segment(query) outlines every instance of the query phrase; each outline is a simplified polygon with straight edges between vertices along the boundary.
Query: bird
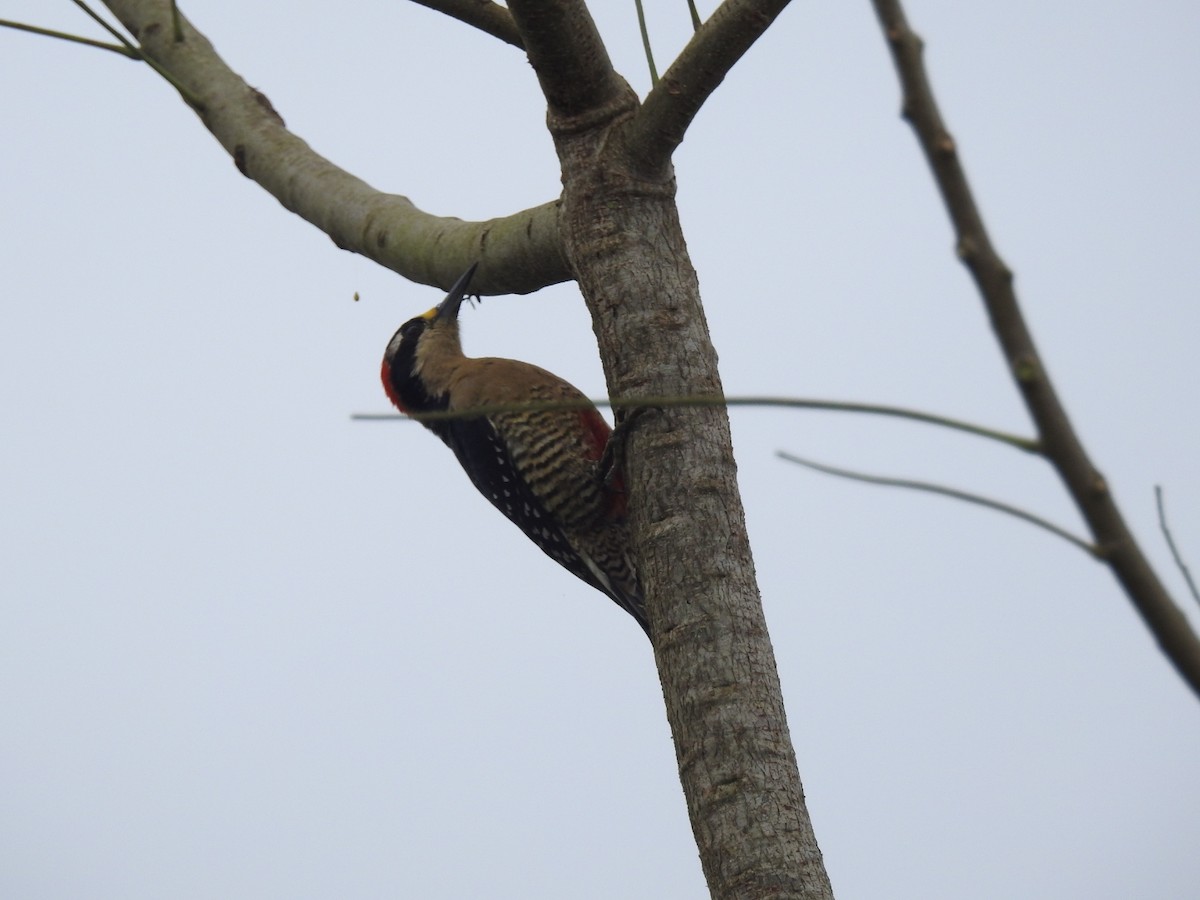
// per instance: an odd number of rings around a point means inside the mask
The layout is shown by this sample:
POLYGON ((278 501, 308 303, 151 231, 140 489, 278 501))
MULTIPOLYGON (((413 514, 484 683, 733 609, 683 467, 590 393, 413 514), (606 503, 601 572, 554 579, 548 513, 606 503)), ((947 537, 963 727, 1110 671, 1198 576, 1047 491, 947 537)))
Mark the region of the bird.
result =
POLYGON ((387 398, 404 414, 414 415, 452 450, 477 490, 530 538, 541 550, 586 583, 610 597, 650 635, 644 597, 633 558, 627 518, 627 498, 621 467, 624 436, 620 423, 616 433, 582 392, 561 378, 533 364, 505 358, 465 356, 462 348, 458 315, 477 267, 475 262, 459 278, 439 305, 401 325, 386 347, 380 371, 387 398), (520 408, 520 404, 565 404, 572 408, 520 408), (465 413, 461 416, 421 418, 421 413, 465 413))

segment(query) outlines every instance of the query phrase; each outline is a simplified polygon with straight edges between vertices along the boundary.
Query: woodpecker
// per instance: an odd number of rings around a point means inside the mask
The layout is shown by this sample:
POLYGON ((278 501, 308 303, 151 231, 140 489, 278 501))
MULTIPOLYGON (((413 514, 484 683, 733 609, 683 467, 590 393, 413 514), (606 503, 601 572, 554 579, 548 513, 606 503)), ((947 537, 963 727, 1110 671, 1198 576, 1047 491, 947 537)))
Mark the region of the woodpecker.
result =
POLYGON ((405 414, 468 410, 534 402, 579 401, 580 409, 503 411, 421 422, 451 448, 476 488, 550 557, 616 602, 649 634, 643 596, 632 560, 626 520, 626 498, 617 454, 610 445, 614 432, 585 395, 564 380, 535 365, 510 359, 465 357, 461 347, 458 314, 477 264, 473 265, 457 280, 441 304, 401 325, 387 346, 380 371, 384 389, 392 403, 405 414))

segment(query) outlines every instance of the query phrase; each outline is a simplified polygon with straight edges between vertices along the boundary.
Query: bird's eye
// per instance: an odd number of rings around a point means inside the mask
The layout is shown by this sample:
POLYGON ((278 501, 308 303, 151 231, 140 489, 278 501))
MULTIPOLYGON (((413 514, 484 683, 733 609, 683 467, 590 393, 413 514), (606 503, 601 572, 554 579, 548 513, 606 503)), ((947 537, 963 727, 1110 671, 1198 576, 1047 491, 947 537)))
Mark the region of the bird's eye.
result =
POLYGON ((425 326, 425 321, 419 317, 410 320, 402 325, 400 329, 400 334, 404 337, 414 337, 420 334, 423 330, 425 326))

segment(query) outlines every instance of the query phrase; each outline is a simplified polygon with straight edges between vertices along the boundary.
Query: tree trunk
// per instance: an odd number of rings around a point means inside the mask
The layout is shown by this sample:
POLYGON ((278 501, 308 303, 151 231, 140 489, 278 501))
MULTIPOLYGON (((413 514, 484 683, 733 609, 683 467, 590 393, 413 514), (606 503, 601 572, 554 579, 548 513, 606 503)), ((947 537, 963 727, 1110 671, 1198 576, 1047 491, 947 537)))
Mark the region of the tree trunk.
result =
MULTIPOLYGON (((787 725, 773 652, 764 620, 738 487, 727 413, 725 408, 667 408, 640 417, 630 438, 627 466, 633 528, 648 605, 658 667, 692 825, 713 898, 833 897, 806 808, 787 725)), ((612 396, 722 395, 717 362, 678 217, 672 171, 653 181, 635 171, 621 152, 620 130, 637 101, 631 93, 621 93, 597 124, 581 130, 576 123, 550 120, 565 177, 561 223, 567 255, 591 312, 612 396)))

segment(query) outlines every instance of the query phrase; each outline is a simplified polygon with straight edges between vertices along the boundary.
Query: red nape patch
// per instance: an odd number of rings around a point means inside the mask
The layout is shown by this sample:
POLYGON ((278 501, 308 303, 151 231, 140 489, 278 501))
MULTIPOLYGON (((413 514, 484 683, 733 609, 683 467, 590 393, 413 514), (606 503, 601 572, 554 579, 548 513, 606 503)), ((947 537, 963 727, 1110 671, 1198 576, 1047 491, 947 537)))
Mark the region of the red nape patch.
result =
POLYGON ((382 364, 381 369, 381 378, 384 390, 390 400, 401 412, 408 413, 409 411, 401 402, 399 396, 396 392, 391 379, 391 371, 389 363, 385 360, 382 364))

